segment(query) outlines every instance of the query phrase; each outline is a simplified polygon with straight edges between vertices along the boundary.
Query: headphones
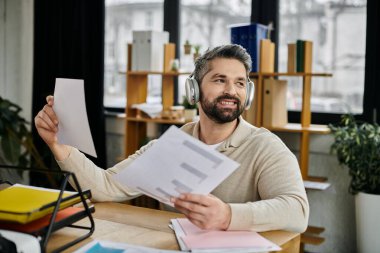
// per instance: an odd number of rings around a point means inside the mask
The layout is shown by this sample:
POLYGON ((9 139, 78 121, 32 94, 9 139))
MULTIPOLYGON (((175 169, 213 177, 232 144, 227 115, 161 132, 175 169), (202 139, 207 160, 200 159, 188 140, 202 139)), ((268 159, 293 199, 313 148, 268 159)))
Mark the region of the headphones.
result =
MULTIPOLYGON (((194 78, 192 73, 186 80, 185 85, 186 97, 189 103, 189 104, 193 105, 199 102, 200 92, 198 83, 194 78)), ((249 109, 254 99, 254 90, 255 90, 253 81, 252 81, 248 78, 246 86, 246 99, 244 103, 244 109, 247 110, 249 109)))

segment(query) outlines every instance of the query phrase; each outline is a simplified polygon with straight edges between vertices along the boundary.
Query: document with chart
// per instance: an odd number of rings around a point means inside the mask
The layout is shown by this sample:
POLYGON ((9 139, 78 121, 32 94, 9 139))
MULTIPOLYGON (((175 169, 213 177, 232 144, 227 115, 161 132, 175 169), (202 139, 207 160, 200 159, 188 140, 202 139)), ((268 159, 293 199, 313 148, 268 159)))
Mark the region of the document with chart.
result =
POLYGON ((180 130, 176 126, 171 126, 150 148, 135 160, 126 168, 114 176, 115 179, 125 186, 133 188, 149 196, 169 205, 174 206, 170 201, 170 197, 177 197, 182 193, 187 193, 208 194, 215 188, 236 169, 238 168, 239 164, 198 140, 180 130))

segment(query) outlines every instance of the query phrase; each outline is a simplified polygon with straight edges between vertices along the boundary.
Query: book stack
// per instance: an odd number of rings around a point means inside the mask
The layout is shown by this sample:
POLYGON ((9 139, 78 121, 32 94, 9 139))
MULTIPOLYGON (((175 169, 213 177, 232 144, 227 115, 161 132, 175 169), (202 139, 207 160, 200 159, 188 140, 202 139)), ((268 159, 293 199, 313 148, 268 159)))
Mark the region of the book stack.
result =
POLYGON ((254 23, 250 24, 244 24, 234 25, 230 27, 231 31, 231 43, 240 45, 246 49, 250 55, 252 59, 252 67, 251 72, 257 72, 261 71, 259 66, 260 60, 260 41, 268 38, 268 27, 261 24, 254 23))
POLYGON ((203 230, 195 226, 186 218, 171 219, 171 221, 176 237, 182 251, 201 252, 258 252, 277 251, 282 249, 277 245, 263 237, 256 232, 250 231, 231 231, 209 230, 203 230))
POLYGON ((313 46, 312 41, 300 40, 298 40, 294 43, 292 43, 288 44, 288 64, 287 69, 289 73, 294 73, 298 72, 300 73, 304 72, 305 73, 309 73, 311 72, 312 60, 312 48, 313 46))
MULTIPOLYGON (((81 219, 89 216, 89 212, 94 212, 94 207, 91 207, 87 210, 81 207, 72 206, 83 201, 79 193, 70 191, 63 191, 60 197, 61 191, 59 190, 15 184, 0 191, 0 229, 15 231, 30 234, 40 238, 43 243, 50 233, 62 228, 68 226, 81 219)), ((90 189, 82 193, 83 199, 89 199, 91 195, 90 189)))

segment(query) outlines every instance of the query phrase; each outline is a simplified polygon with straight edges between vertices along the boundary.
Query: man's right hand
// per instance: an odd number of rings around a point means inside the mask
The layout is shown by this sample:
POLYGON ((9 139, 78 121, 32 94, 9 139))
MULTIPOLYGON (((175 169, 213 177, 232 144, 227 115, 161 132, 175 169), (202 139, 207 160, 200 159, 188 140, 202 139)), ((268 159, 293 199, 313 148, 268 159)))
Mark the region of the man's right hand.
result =
POLYGON ((58 127, 59 121, 53 109, 54 101, 54 97, 50 95, 46 97, 47 103, 38 113, 34 119, 35 125, 39 135, 49 147, 57 160, 63 160, 68 157, 70 151, 70 147, 62 144, 59 145, 57 135, 58 131, 58 127))

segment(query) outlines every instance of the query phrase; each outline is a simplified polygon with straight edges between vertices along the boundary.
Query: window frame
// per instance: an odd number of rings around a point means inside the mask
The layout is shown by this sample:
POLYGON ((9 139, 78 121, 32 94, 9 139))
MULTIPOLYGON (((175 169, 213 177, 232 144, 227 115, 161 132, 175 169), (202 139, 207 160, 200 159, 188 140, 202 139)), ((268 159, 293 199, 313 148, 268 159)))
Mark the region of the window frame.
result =
MULTIPOLYGON (((375 94, 379 94, 380 90, 379 85, 375 85, 380 82, 380 77, 376 72, 376 66, 380 66, 379 48, 375 46, 380 44, 379 36, 373 31, 377 31, 380 29, 377 14, 380 8, 378 1, 367 1, 366 42, 364 80, 363 107, 363 114, 354 114, 357 119, 370 122, 374 122, 374 117, 379 123, 380 113, 380 101, 377 99, 375 94)), ((268 23, 272 21, 275 27, 279 27, 279 0, 270 0, 264 1, 256 0, 252 0, 251 22, 268 23)), ((327 124, 340 122, 342 114, 334 113, 311 112, 311 124, 327 124)), ((299 111, 288 111, 288 118, 289 122, 294 123, 300 122, 301 114, 299 111)), ((275 29, 272 33, 272 40, 277 46, 279 43, 279 29, 275 29)), ((278 70, 278 47, 276 47, 275 60, 275 70, 278 70)))
MULTIPOLYGON (((355 117, 362 121, 374 122, 374 118, 379 124, 380 114, 380 99, 376 99, 376 94, 380 94, 380 85, 376 85, 380 82, 380 75, 378 75, 376 66, 380 66, 380 52, 377 46, 380 42, 379 35, 375 31, 380 30, 377 14, 380 9, 380 3, 377 1, 367 1, 366 43, 365 66, 364 75, 363 114, 355 114, 355 117)), ((275 27, 279 27, 279 0, 268 0, 264 1, 256 0, 252 0, 251 9, 251 22, 268 23, 272 21, 275 27)), ((164 0, 164 11, 163 15, 164 21, 164 30, 170 30, 171 36, 170 40, 178 45, 180 34, 180 3, 176 0, 164 0), (173 16, 174 9, 178 14, 173 16)), ((327 124, 339 122, 342 114, 330 113, 312 112, 311 117, 313 124, 327 124)), ((300 122, 300 112, 296 111, 289 111, 288 116, 289 122, 300 122)), ((272 31, 271 37, 273 42, 278 45, 279 37, 279 28, 272 31)), ((275 60, 275 72, 278 68, 278 47, 276 47, 275 60)), ((176 96, 175 101, 179 100, 176 96)), ((178 56, 180 52, 176 52, 178 56)))

